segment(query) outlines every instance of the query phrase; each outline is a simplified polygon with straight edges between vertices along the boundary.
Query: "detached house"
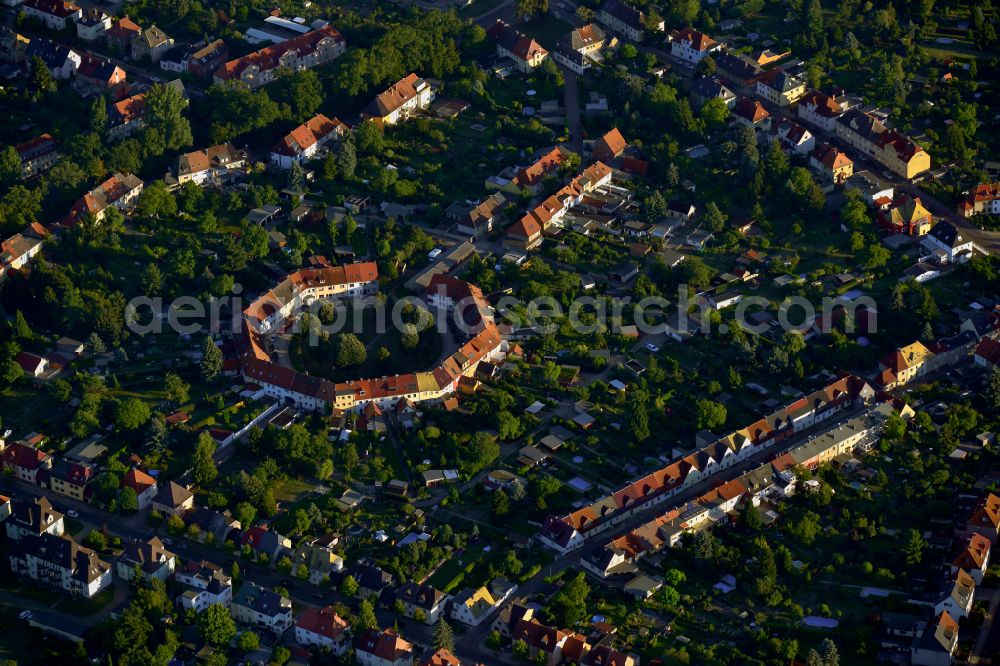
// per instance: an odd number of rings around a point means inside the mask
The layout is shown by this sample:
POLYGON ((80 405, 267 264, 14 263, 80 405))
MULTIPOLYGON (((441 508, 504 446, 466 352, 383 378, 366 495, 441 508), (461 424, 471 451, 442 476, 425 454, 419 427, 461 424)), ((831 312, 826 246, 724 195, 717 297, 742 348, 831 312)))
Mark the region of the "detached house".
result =
POLYGON ((248 161, 248 155, 245 150, 237 149, 230 142, 204 149, 183 154, 179 157, 176 167, 176 180, 178 185, 182 186, 188 182, 201 186, 207 185, 220 186, 231 181, 245 173, 248 161))
POLYGON ((808 155, 815 147, 816 142, 814 137, 811 132, 801 125, 786 117, 782 119, 772 130, 774 139, 778 140, 782 146, 787 151, 792 151, 801 155, 808 155))
POLYGON ((40 58, 56 80, 70 79, 80 66, 82 59, 78 53, 70 48, 40 37, 34 37, 29 43, 25 51, 26 61, 31 62, 34 57, 40 58))
POLYGON ((86 194, 73 206, 68 216, 61 222, 66 226, 72 226, 81 220, 84 215, 92 215, 97 222, 102 220, 108 208, 114 207, 124 212, 130 209, 142 191, 144 185, 142 181, 132 174, 115 173, 108 179, 86 194))
POLYGON ((825 181, 837 184, 843 184, 853 173, 853 161, 842 151, 830 144, 821 144, 810 154, 809 163, 813 170, 822 175, 825 181))
POLYGON ((30 483, 40 483, 43 475, 47 475, 53 464, 52 456, 37 448, 37 442, 16 442, 5 445, 0 439, 0 452, 2 452, 2 466, 4 470, 10 470, 15 478, 30 483))
POLYGON ((350 625, 336 613, 330 605, 323 608, 308 608, 298 619, 295 629, 295 641, 304 646, 315 646, 328 650, 335 656, 343 658, 350 646, 350 625))
POLYGON ((95 469, 92 465, 61 459, 52 466, 49 476, 49 486, 53 491, 79 501, 89 501, 92 495, 92 490, 89 486, 95 477, 95 469))
POLYGON ((245 531, 240 538, 240 545, 248 546, 258 557, 264 555, 273 562, 281 551, 291 549, 291 541, 277 532, 265 526, 254 526, 245 531))
MULTIPOLYGON (((647 24, 646 16, 643 12, 620 0, 606 0, 597 14, 597 20, 609 30, 635 42, 640 42, 644 40, 647 24)), ((660 21, 655 25, 648 26, 649 30, 664 31, 664 22, 660 21)))
POLYGON ((5 523, 6 534, 10 541, 18 541, 24 538, 32 536, 36 537, 46 534, 60 536, 64 534, 65 525, 63 514, 55 511, 47 498, 41 497, 30 501, 18 498, 9 499, 9 515, 5 523))
POLYGON ((344 559, 335 552, 334 548, 340 540, 336 534, 329 534, 313 540, 296 548, 293 558, 293 567, 304 566, 308 569, 308 580, 313 584, 320 584, 327 580, 344 569, 344 559))
POLYGON ((16 575, 26 576, 46 585, 60 589, 74 596, 92 597, 112 583, 111 565, 99 558, 95 552, 78 544, 70 537, 46 533, 39 536, 25 536, 11 548, 10 561, 12 572, 16 575))
POLYGON ((696 111, 701 109, 707 102, 713 99, 719 99, 730 109, 736 104, 736 97, 735 93, 724 85, 717 77, 704 77, 696 80, 691 84, 690 91, 690 97, 693 107, 696 111))
POLYGON ((743 86, 751 85, 760 73, 760 66, 744 56, 724 51, 719 51, 713 57, 716 63, 717 71, 729 79, 743 86))
POLYGON ((796 111, 799 118, 804 121, 832 133, 836 131, 836 121, 844 112, 842 105, 833 98, 819 91, 813 90, 804 95, 798 105, 796 111))
POLYGON ((95 41, 106 34, 108 30, 112 27, 112 21, 110 16, 99 8, 93 7, 83 12, 81 17, 76 23, 77 36, 82 40, 87 41, 95 41))
POLYGON ((624 152, 628 145, 622 134, 616 126, 604 135, 594 143, 591 152, 594 159, 609 162, 621 155, 624 152))
POLYGON ((191 54, 186 63, 187 69, 192 75, 203 79, 211 77, 212 73, 224 65, 229 52, 227 45, 222 39, 218 39, 200 48, 191 54))
POLYGON ((135 491, 138 502, 138 507, 140 511, 145 510, 152 502, 157 493, 157 482, 153 477, 140 470, 133 468, 122 479, 121 486, 131 488, 135 491))
POLYGON ((540 65, 548 55, 548 51, 533 39, 524 35, 498 18, 496 22, 487 32, 488 36, 496 42, 497 55, 501 57, 508 57, 513 60, 517 69, 524 73, 529 73, 540 65))
POLYGON ((455 598, 451 608, 451 617, 455 620, 470 626, 477 626, 485 620, 493 611, 501 606, 516 590, 517 586, 501 578, 498 578, 491 582, 489 588, 485 587, 474 589, 467 589, 455 598))
POLYGON ((928 348, 919 341, 915 341, 880 360, 880 371, 876 380, 879 385, 888 390, 903 386, 918 377, 922 376, 928 372, 930 367, 929 361, 935 355, 928 348))
POLYGON ((974 250, 975 246, 972 240, 960 233, 957 227, 948 221, 941 221, 934 225, 921 242, 922 247, 933 254, 940 263, 964 263, 970 259, 974 250))
POLYGON ((87 56, 82 59, 77 71, 77 78, 76 83, 78 87, 93 91, 102 93, 126 82, 127 76, 125 70, 118 66, 113 61, 87 56))
POLYGON ((157 511, 165 516, 181 516, 187 511, 193 508, 194 504, 194 494, 186 488, 170 480, 166 485, 162 487, 152 501, 153 510, 157 511))
POLYGON ((142 28, 136 23, 126 16, 117 21, 106 31, 105 35, 111 48, 118 52, 124 52, 130 49, 133 42, 142 32, 142 28))
POLYGON ((470 208, 468 204, 454 203, 445 211, 445 218, 456 224, 456 231, 475 237, 480 237, 492 231, 495 223, 502 213, 503 208, 508 202, 502 193, 496 192, 470 208))
POLYGON ((420 111, 428 108, 435 97, 433 89, 426 81, 419 77, 415 73, 411 73, 391 86, 386 90, 378 95, 365 109, 362 116, 385 125, 397 123, 420 111))
POLYGON ((270 159, 272 165, 284 169, 290 169, 295 164, 300 164, 314 157, 320 149, 331 141, 342 137, 347 130, 346 125, 336 118, 331 119, 321 113, 292 130, 272 148, 270 159))
POLYGON ((907 195, 901 195, 889 205, 889 207, 878 212, 877 217, 880 226, 893 234, 903 234, 915 237, 920 237, 928 234, 933 225, 933 216, 929 210, 923 206, 919 197, 911 197, 907 195))
POLYGON ((383 630, 369 629, 357 636, 354 642, 355 658, 361 666, 412 666, 414 659, 413 646, 401 637, 392 629, 388 628, 383 630))
POLYGON ((795 103, 806 95, 806 85, 804 80, 779 69, 775 69, 763 75, 757 79, 755 86, 757 94, 777 105, 784 107, 795 103))
POLYGON ((82 16, 82 9, 73 3, 62 0, 24 0, 20 8, 27 17, 39 20, 48 28, 52 30, 63 30, 71 23, 79 20, 82 16))
POLYGON ((428 585, 421 585, 414 582, 409 582, 397 588, 394 594, 395 600, 403 605, 404 615, 418 620, 418 616, 422 616, 424 623, 430 625, 436 624, 443 612, 446 603, 450 596, 428 585))
POLYGON ((606 36, 603 30, 595 24, 588 24, 575 29, 567 35, 560 39, 552 56, 556 61, 580 75, 590 68, 590 61, 603 47, 606 41, 606 36))
POLYGON ((149 28, 142 30, 140 34, 134 38, 131 44, 131 52, 134 59, 138 60, 148 57, 151 61, 155 63, 159 61, 161 56, 174 45, 174 40, 168 36, 159 28, 154 25, 149 28))
POLYGON ((231 614, 235 620, 258 629, 270 631, 279 636, 292 626, 292 603, 290 599, 274 592, 263 588, 252 582, 245 582, 231 602, 231 614))
POLYGON ((232 600, 232 585, 231 578, 223 573, 220 567, 212 563, 205 561, 200 562, 188 561, 183 568, 176 570, 175 580, 186 589, 176 598, 176 602, 183 610, 193 610, 199 614, 211 605, 220 604, 228 607, 232 600))
POLYGON ((693 66, 697 65, 710 53, 720 49, 721 45, 709 36, 689 27, 671 31, 668 37, 671 48, 671 55, 693 66))
POLYGON ((146 108, 146 93, 139 93, 109 105, 108 113, 108 138, 113 141, 125 138, 144 128, 146 125, 144 116, 146 108))
POLYGON ((135 540, 126 546, 118 557, 116 569, 118 577, 123 580, 131 581, 137 571, 145 581, 157 580, 164 581, 176 570, 176 556, 165 548, 161 540, 155 536, 145 542, 135 540))
POLYGON ((732 109, 732 115, 739 124, 745 125, 760 131, 768 131, 771 126, 771 121, 769 113, 758 100, 752 98, 741 96, 736 101, 732 109))

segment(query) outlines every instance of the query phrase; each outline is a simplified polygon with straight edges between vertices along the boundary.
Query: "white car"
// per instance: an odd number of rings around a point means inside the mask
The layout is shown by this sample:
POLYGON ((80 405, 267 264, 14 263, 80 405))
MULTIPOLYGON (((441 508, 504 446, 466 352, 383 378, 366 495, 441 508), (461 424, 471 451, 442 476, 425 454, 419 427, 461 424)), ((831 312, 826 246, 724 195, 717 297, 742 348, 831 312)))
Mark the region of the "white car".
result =
POLYGON ((66 512, 66 515, 72 518, 78 518, 79 516, 78 512, 74 509, 71 509, 66 512))
POLYGON ((660 350, 659 346, 656 345, 652 343, 647 343, 645 347, 651 353, 656 353, 660 350))
POLYGON ((31 618, 33 616, 33 612, 30 610, 23 610, 18 615, 19 619, 24 620, 31 618))

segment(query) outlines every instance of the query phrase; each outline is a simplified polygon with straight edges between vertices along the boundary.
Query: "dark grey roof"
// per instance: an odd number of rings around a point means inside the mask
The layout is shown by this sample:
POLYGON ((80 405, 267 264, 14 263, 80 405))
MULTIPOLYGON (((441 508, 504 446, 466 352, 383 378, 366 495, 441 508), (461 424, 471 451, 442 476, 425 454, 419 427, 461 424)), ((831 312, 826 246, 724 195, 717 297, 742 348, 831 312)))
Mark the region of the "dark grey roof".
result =
POLYGON ((965 242, 962 236, 955 225, 949 222, 941 221, 934 226, 928 234, 948 247, 953 248, 965 242))

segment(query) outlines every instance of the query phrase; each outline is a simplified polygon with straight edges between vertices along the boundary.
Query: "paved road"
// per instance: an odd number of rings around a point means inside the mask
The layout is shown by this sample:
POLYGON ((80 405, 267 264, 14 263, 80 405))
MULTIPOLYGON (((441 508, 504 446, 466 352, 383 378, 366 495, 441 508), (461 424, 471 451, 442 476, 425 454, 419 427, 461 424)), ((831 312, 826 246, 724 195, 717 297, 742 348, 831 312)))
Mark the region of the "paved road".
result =
POLYGON ((968 664, 992 663, 992 656, 997 656, 993 650, 987 650, 986 645, 991 633, 991 629, 995 622, 997 617, 998 608, 1000 608, 1000 588, 992 590, 992 596, 978 637, 967 661, 968 664), (985 656, 986 660, 982 660, 985 656))
POLYGON ((566 113, 566 118, 570 134, 569 148, 578 154, 582 154, 583 148, 583 143, 578 86, 578 77, 574 72, 562 67, 564 78, 564 102, 566 113))
POLYGON ((502 20, 508 23, 513 23, 515 18, 514 9, 514 2, 510 0, 474 18, 473 21, 477 24, 487 29, 493 26, 498 19, 502 20))

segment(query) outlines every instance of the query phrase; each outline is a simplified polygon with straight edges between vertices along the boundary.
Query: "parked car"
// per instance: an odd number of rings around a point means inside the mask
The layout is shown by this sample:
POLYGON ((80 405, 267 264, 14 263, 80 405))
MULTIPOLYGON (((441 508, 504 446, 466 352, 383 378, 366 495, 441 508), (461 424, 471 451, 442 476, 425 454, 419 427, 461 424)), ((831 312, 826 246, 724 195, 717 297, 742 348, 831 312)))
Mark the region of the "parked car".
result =
POLYGON ((75 509, 71 509, 66 512, 66 515, 72 518, 79 518, 79 514, 75 509))

